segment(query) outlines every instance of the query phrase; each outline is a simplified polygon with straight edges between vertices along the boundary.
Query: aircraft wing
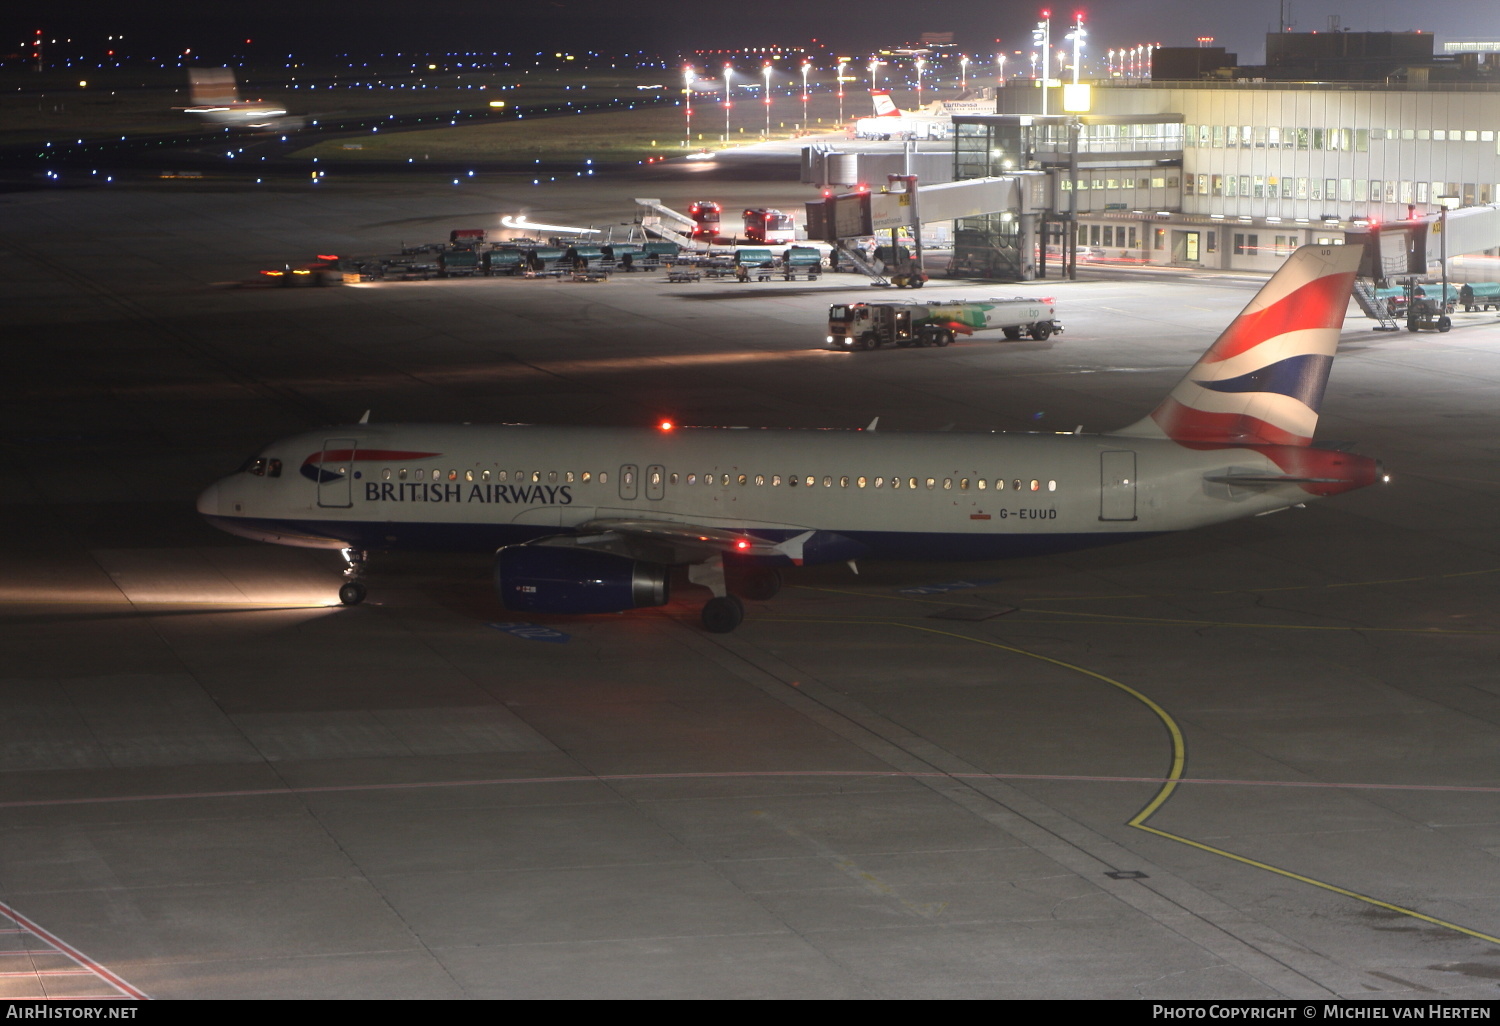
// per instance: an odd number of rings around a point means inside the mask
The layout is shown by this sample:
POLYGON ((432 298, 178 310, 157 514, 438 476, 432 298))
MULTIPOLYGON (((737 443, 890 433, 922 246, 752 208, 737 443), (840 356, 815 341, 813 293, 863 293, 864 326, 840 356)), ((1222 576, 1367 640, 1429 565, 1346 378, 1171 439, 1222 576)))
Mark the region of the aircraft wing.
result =
POLYGON ((797 565, 834 559, 852 559, 862 555, 864 547, 832 532, 804 530, 778 542, 754 536, 746 531, 646 519, 602 518, 580 524, 572 535, 559 535, 534 544, 593 549, 633 559, 677 565, 703 563, 725 554, 797 565))

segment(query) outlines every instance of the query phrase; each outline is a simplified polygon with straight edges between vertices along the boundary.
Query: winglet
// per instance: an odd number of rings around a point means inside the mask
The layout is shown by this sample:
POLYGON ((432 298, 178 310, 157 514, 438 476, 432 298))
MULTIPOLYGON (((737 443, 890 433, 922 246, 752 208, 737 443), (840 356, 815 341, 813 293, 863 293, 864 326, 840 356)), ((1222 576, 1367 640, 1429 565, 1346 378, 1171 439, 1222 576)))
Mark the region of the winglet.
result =
POLYGON ((371 410, 367 409, 358 421, 359 424, 368 424, 370 420, 371 410))
POLYGON ((877 415, 864 430, 868 432, 872 432, 876 431, 879 418, 877 415))

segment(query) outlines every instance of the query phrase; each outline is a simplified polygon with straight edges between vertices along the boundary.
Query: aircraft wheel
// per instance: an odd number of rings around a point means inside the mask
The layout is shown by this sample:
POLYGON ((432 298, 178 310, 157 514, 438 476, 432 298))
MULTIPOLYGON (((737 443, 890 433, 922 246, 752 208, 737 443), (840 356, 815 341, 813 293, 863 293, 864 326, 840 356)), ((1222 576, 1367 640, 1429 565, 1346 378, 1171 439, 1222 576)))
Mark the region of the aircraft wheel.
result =
POLYGON ((340 602, 346 606, 354 606, 359 604, 366 598, 367 589, 361 582, 351 581, 341 586, 338 593, 340 602))
POLYGON ((781 590, 782 580, 780 572, 773 568, 762 568, 748 571, 736 584, 735 592, 743 598, 753 601, 766 601, 772 599, 781 590))
POLYGON ((711 598, 704 606, 701 612, 701 620, 705 629, 712 633, 730 633, 743 621, 743 606, 739 599, 733 596, 711 598))

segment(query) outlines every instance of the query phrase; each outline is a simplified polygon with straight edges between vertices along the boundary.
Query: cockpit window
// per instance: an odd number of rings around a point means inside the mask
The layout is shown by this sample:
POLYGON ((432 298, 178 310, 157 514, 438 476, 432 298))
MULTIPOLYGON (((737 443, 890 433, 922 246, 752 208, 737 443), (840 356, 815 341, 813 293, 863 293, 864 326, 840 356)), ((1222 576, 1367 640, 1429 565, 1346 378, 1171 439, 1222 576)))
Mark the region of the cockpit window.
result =
POLYGON ((242 464, 241 471, 256 476, 280 477, 282 462, 278 459, 258 457, 253 457, 242 464))

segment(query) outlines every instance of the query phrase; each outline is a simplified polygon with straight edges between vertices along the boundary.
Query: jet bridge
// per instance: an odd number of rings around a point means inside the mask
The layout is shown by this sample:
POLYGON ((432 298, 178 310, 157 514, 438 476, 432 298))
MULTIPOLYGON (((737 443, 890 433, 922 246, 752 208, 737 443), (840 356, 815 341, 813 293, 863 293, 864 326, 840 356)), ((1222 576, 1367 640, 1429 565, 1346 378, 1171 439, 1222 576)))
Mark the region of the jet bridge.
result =
MULTIPOLYGON (((1007 176, 978 178, 920 187, 915 176, 890 175, 891 188, 881 192, 859 191, 826 197, 806 204, 808 236, 840 246, 845 240, 869 237, 880 231, 911 228, 920 249, 920 226, 925 223, 954 221, 996 214, 1012 214, 1019 223, 1022 252, 1029 252, 1036 244, 1037 215, 1048 208, 1049 177, 1043 172, 1023 172, 1007 176)), ((1017 265, 1017 278, 1031 278, 1029 261, 1017 265)))
MULTIPOLYGON (((1416 278, 1441 273, 1445 287, 1451 276, 1448 260, 1500 248, 1500 205, 1494 204, 1456 209, 1406 221, 1386 222, 1346 232, 1346 244, 1364 247, 1353 298, 1369 318, 1379 321, 1379 330, 1397 330, 1396 310, 1374 296, 1376 286, 1413 285, 1416 278)), ((1414 331, 1412 318, 1414 311, 1407 310, 1408 327, 1414 331)))

